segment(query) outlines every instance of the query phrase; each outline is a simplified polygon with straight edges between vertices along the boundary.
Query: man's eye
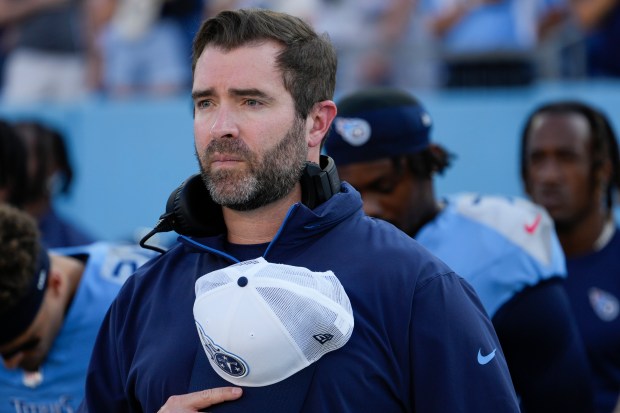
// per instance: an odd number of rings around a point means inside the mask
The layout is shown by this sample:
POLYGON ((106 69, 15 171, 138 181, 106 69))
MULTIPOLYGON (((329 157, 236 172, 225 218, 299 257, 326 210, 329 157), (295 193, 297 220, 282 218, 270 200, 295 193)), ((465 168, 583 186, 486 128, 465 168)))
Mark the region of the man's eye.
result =
POLYGON ((378 193, 387 194, 392 193, 395 189, 398 182, 393 179, 381 179, 369 185, 368 189, 378 193))
POLYGON ((201 100, 196 103, 196 107, 200 109, 205 108, 209 106, 211 102, 207 100, 201 100))
POLYGON ((257 100, 251 99, 247 99, 249 100, 246 100, 246 105, 249 106, 259 106, 262 104, 257 100))
POLYGON ((544 159, 545 158, 544 155, 538 153, 534 153, 530 155, 529 162, 533 164, 540 164, 544 159))
POLYGON ((572 163, 577 162, 580 158, 578 154, 573 152, 561 152, 558 156, 559 160, 566 163, 572 163))

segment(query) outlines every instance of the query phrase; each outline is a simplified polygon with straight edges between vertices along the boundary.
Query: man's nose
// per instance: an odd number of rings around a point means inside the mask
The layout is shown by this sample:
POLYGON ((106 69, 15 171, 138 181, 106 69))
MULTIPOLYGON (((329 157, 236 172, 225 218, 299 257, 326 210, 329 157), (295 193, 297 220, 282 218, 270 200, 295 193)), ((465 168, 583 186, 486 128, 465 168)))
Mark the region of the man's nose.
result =
POLYGON ((562 170, 559 164, 555 160, 551 159, 547 159, 540 164, 538 168, 537 175, 541 183, 559 183, 562 178, 562 170))
POLYGON ((235 115, 233 111, 225 106, 220 106, 217 110, 214 115, 213 123, 211 127, 210 132, 212 138, 233 137, 238 137, 238 129, 235 115))

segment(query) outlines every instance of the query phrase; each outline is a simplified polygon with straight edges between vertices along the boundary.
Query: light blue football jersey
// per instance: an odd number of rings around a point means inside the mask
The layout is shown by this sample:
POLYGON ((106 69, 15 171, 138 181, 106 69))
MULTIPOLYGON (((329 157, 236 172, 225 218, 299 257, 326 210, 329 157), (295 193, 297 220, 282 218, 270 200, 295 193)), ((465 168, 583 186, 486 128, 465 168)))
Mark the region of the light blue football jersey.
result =
POLYGON ((446 263, 474 287, 490 317, 504 304, 523 289, 555 276, 566 277, 566 265, 564 256, 551 219, 543 208, 524 199, 516 197, 490 196, 466 193, 446 197, 444 208, 436 218, 424 226, 414 238, 446 263))
POLYGON ((153 252, 133 245, 102 243, 96 243, 87 246, 63 248, 50 251, 51 253, 70 256, 87 255, 88 258, 82 278, 72 304, 66 316, 65 321, 44 363, 37 373, 28 373, 20 369, 9 370, 0 364, 0 413, 27 413, 52 412, 64 413, 75 412, 83 397, 85 377, 93 345, 101 323, 108 308, 126 279, 140 266, 154 256, 153 252))

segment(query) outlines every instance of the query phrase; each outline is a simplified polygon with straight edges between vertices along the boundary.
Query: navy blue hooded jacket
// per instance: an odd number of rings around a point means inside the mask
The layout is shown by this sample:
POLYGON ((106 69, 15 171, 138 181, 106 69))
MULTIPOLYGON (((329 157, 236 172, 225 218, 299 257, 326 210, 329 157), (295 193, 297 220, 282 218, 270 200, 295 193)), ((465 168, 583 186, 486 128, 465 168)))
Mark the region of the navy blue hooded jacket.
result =
MULTIPOLYGON (((281 382, 266 387, 247 387, 240 399, 208 408, 210 412, 247 412, 292 413, 343 412, 504 413, 518 412, 519 408, 502 351, 491 323, 471 286, 407 235, 386 222, 367 217, 363 212, 360 195, 344 182, 341 192, 312 211, 300 203, 292 206, 278 233, 262 254, 268 262, 306 267, 313 271, 332 271, 339 278, 351 301, 355 323, 352 337, 345 346, 324 356, 315 363, 281 382)), ((194 286, 196 279, 208 272, 231 265, 240 259, 225 252, 226 234, 207 238, 180 237, 181 243, 139 269, 126 283, 107 314, 94 349, 87 380, 84 407, 90 412, 155 412, 172 396, 213 387, 230 385, 212 369, 202 348, 196 329, 192 310, 195 297, 194 286)))

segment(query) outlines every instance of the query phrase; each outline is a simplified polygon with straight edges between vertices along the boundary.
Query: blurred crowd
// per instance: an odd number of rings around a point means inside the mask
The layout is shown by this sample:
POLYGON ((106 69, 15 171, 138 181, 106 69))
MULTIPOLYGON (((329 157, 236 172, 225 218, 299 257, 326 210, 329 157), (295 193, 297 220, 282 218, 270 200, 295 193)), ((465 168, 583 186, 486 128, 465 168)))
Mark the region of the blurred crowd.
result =
POLYGON ((202 19, 225 9, 256 7, 284 11, 304 18, 321 32, 326 32, 339 49, 338 93, 345 93, 360 87, 381 85, 417 89, 510 86, 527 85, 540 80, 560 80, 620 76, 620 59, 612 47, 620 40, 620 2, 616 0, 303 0, 292 2, 277 0, 0 0, 0 36, 3 102, 8 103, 35 103, 43 101, 73 102, 95 94, 118 99, 138 95, 165 96, 187 91, 190 85, 191 39, 202 19))

